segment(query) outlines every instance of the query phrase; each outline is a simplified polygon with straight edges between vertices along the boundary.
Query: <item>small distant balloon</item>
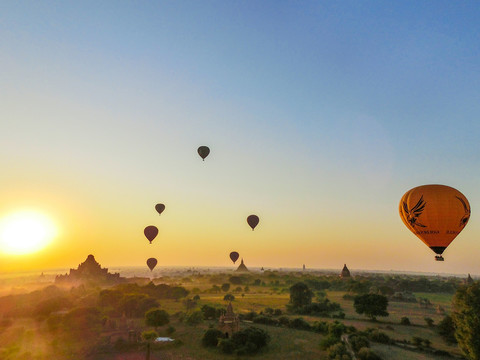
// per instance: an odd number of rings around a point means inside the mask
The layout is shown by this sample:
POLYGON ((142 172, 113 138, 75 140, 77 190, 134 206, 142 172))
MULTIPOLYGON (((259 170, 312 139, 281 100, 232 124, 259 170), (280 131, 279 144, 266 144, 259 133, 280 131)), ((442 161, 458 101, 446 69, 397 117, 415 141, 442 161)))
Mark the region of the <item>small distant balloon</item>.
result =
POLYGON ((165 205, 163 204, 159 204, 161 203, 157 204, 156 203, 155 207, 156 211, 160 214, 159 215, 165 210, 165 205))
POLYGON ((235 265, 235 263, 238 259, 239 257, 239 253, 234 251, 235 252, 231 252, 230 254, 230 258, 233 262, 235 265))
POLYGON ((147 262, 147 265, 152 272, 155 267, 156 267, 157 263, 157 259, 155 258, 148 258, 146 264, 147 262))
POLYGON ((208 155, 209 155, 210 151, 210 149, 206 146, 200 146, 197 151, 200 156, 203 160, 203 162, 208 155))
POLYGON ((151 245, 152 242, 158 234, 158 228, 154 226, 150 225, 152 226, 148 226, 144 229, 144 233, 147 239, 148 239, 151 245))
POLYGON ((251 215, 247 217, 247 221, 248 225, 252 228, 252 232, 258 224, 259 222, 259 217, 255 215, 251 215))

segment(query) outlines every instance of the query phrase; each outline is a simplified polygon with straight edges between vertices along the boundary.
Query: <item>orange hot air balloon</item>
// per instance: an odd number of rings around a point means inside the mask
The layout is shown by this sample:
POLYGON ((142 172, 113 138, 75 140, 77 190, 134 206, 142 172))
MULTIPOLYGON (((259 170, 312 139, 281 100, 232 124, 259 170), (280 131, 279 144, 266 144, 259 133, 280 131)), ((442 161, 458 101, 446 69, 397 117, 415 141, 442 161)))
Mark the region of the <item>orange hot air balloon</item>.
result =
POLYGON ((419 238, 436 253, 435 260, 440 261, 444 260, 441 255, 448 246, 463 229, 469 220, 471 211, 469 203, 465 196, 457 190, 451 187, 443 185, 424 185, 412 189, 406 192, 400 201, 399 208, 400 216, 407 227, 419 238))
POLYGON ((152 272, 153 270, 157 264, 157 259, 155 258, 149 258, 148 260, 147 258, 147 262, 146 260, 147 265, 152 272))
POLYGON ((200 146, 197 150, 198 153, 203 160, 203 162, 208 155, 209 155, 210 151, 209 147, 205 146, 200 146))
POLYGON ((259 217, 255 215, 251 215, 247 217, 247 221, 248 225, 252 228, 252 232, 257 225, 258 225, 259 221, 259 217))
POLYGON ((151 244, 153 240, 154 240, 158 233, 158 228, 154 226, 148 226, 144 229, 144 233, 147 239, 149 240, 150 244, 151 244))

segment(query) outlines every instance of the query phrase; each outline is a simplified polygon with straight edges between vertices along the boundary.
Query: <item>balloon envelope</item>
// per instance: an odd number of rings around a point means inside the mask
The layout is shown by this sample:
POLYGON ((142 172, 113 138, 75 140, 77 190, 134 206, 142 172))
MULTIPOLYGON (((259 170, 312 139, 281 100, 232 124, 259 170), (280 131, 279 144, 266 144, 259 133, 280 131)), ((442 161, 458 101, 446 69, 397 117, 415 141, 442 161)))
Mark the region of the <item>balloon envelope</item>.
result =
POLYGON ((153 258, 148 258, 146 264, 147 262, 147 265, 152 272, 153 270, 157 264, 157 259, 153 258))
POLYGON ((230 258, 233 262, 235 265, 235 263, 238 259, 239 257, 239 253, 237 252, 231 252, 230 254, 230 258))
POLYGON ((150 243, 154 240, 158 233, 158 228, 154 226, 148 226, 144 229, 144 233, 146 237, 149 241, 150 243))
POLYGON ((258 225, 259 221, 259 217, 255 215, 251 215, 247 217, 247 222, 252 229, 252 232, 257 225, 258 225))
MULTIPOLYGON (((400 217, 406 226, 419 238, 438 255, 441 255, 446 248, 464 228, 469 220, 471 211, 469 202, 461 192, 451 187, 443 185, 424 185, 412 189, 406 192, 400 201, 399 208, 400 217)), ((442 256, 438 256, 437 259, 443 260, 442 256)))
POLYGON ((210 151, 210 149, 206 146, 200 146, 197 151, 200 156, 203 160, 209 155, 210 151))
POLYGON ((163 204, 156 204, 155 207, 156 211, 160 214, 165 210, 165 205, 163 204))

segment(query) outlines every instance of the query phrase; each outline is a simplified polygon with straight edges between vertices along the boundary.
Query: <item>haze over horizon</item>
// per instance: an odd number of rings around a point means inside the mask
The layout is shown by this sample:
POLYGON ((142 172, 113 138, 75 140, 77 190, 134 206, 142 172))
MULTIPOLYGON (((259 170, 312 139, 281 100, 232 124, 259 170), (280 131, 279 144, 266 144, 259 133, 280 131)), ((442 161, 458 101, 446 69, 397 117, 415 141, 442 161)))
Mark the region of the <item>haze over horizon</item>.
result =
POLYGON ((76 266, 92 253, 103 266, 144 265, 148 257, 158 258, 158 266, 232 266, 228 254, 235 249, 251 267, 280 267, 341 268, 345 262, 351 269, 358 269, 480 274, 480 225, 475 209, 480 208, 479 166, 480 100, 480 7, 474 2, 303 2, 124 2, 26 2, 5 2, 0 5, 0 165, 0 220, 20 210, 31 210, 49 217, 57 229, 53 240, 35 253, 12 254, 0 249, 0 273, 76 266), (444 184, 456 188, 468 198, 473 212, 470 222, 444 253, 445 262, 434 262, 434 253, 405 227, 398 214, 399 200, 407 190, 422 184, 444 184), (142 232, 146 225, 158 226, 160 233, 150 246, 142 232), (261 221, 253 233, 245 220, 249 214, 257 214, 261 221), (211 153, 203 162, 196 152, 200 145, 210 146, 211 153), (160 217, 153 207, 159 202, 167 205, 160 217))

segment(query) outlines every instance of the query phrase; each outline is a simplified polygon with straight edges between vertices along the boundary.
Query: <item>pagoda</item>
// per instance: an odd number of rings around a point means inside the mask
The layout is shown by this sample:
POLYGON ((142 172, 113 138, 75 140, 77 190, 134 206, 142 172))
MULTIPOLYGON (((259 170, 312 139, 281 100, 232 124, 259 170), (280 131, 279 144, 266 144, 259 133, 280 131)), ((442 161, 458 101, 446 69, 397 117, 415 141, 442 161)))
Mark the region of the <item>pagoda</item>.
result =
POLYGON ((241 263, 235 271, 238 272, 249 272, 248 268, 246 267, 244 263, 243 259, 242 257, 241 263))
POLYGON ((238 315, 236 315, 233 311, 233 307, 231 302, 230 301, 228 307, 227 305, 226 313, 221 316, 220 315, 218 329, 224 333, 226 338, 229 338, 235 332, 239 330, 239 320, 238 315))
POLYGON ((108 272, 108 268, 102 268, 100 264, 95 260, 94 256, 90 254, 83 263, 79 264, 78 269, 70 269, 69 274, 61 275, 57 275, 55 279, 55 283, 79 283, 88 282, 101 283, 114 284, 124 282, 125 278, 120 277, 120 273, 115 273, 113 274, 108 272))
POLYGON ((340 277, 343 278, 350 278, 351 276, 350 272, 345 263, 344 266, 341 272, 340 277))

